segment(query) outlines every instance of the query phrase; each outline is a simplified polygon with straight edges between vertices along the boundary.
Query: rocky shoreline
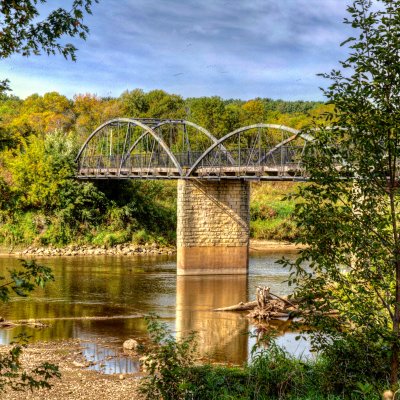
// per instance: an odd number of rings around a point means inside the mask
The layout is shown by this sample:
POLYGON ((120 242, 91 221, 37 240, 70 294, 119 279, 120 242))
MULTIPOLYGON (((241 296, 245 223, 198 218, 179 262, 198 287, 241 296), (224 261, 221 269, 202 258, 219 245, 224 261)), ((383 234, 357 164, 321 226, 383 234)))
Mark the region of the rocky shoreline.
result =
MULTIPOLYGON (((23 350, 21 358, 22 367, 29 371, 45 361, 58 365, 61 373, 61 379, 52 378, 50 382, 53 388, 45 389, 18 391, 8 389, 2 393, 1 399, 14 400, 50 400, 54 399, 63 400, 85 400, 102 399, 106 400, 145 399, 139 393, 138 388, 142 373, 108 374, 88 368, 93 364, 87 360, 83 353, 83 341, 76 339, 31 343, 23 350)), ((8 345, 0 345, 0 355, 11 350, 12 346, 8 345)), ((99 340, 94 341, 98 345, 110 347, 99 340)))
POLYGON ((62 256, 111 255, 125 256, 134 255, 171 255, 175 253, 176 249, 172 247, 163 247, 156 244, 146 244, 142 245, 128 244, 120 244, 115 246, 110 246, 78 245, 72 245, 61 248, 51 246, 45 247, 37 247, 31 246, 23 250, 19 250, 9 251, 8 254, 14 254, 20 256, 47 256, 62 256))
MULTIPOLYGON (((176 247, 170 246, 162 246, 154 243, 152 244, 147 243, 139 245, 137 244, 125 243, 112 246, 78 245, 69 245, 64 247, 44 246, 38 247, 34 246, 30 246, 24 249, 20 249, 12 248, 13 249, 0 248, 0 255, 31 256, 39 257, 64 256, 87 256, 108 255, 113 256, 150 255, 172 255, 176 253, 176 247)), ((305 247, 288 242, 265 240, 261 240, 251 239, 249 247, 250 251, 261 252, 290 251, 296 251, 305 247)))

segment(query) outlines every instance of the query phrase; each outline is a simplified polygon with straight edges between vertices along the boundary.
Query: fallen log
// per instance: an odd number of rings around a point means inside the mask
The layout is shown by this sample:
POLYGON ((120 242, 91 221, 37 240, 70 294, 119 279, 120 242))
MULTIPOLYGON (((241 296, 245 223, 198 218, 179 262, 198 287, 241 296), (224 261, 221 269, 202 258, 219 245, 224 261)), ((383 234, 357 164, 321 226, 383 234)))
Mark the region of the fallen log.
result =
POLYGON ((47 322, 60 321, 76 321, 87 320, 100 321, 104 320, 125 319, 134 319, 142 317, 142 314, 133 314, 129 315, 102 316, 93 316, 71 317, 62 317, 46 318, 42 318, 39 320, 32 319, 10 320, 8 321, 1 317, 0 318, 0 328, 12 328, 18 326, 24 325, 37 328, 42 328, 50 326, 47 322))
POLYGON ((287 300, 289 299, 271 293, 269 287, 257 287, 256 300, 247 303, 241 302, 235 305, 216 309, 213 311, 250 311, 247 317, 261 321, 268 321, 272 319, 280 319, 284 318, 288 319, 293 318, 293 312, 298 312, 298 307, 295 299, 287 300))
POLYGON ((0 328, 13 328, 18 326, 22 326, 22 325, 31 327, 36 328, 44 328, 50 326, 38 320, 31 319, 27 320, 12 321, 8 321, 3 319, 0 323, 0 328))
POLYGON ((253 310, 257 305, 257 301, 250 301, 252 302, 247 302, 245 303, 241 302, 235 305, 230 306, 221 308, 214 309, 214 311, 246 311, 253 310))

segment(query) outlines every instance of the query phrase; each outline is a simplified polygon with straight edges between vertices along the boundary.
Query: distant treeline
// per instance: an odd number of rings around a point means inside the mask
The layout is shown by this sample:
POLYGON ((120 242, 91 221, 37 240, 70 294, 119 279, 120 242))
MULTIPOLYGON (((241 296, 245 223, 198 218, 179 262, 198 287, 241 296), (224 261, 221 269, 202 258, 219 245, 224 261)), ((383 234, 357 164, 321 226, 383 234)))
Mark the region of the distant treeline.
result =
POLYGON ((330 107, 320 102, 271 100, 267 98, 258 98, 247 101, 236 99, 225 100, 219 97, 184 98, 178 95, 166 93, 162 90, 154 90, 147 93, 139 89, 126 91, 117 98, 108 97, 104 98, 89 94, 81 94, 74 96, 72 100, 56 92, 50 92, 43 95, 34 94, 21 101, 17 96, 0 95, 0 149, 14 147, 24 139, 31 135, 41 135, 55 131, 70 132, 76 133, 79 142, 100 124, 112 118, 121 117, 145 117, 187 119, 204 127, 219 137, 241 126, 262 122, 270 122, 282 124, 297 128, 303 127, 309 123, 312 118, 318 117, 330 107))
MULTIPOLYGON (((79 182, 73 179, 75 168, 74 159, 81 144, 94 129, 107 120, 118 117, 147 117, 177 119, 186 119, 202 126, 219 137, 239 127, 261 122, 281 124, 296 128, 306 127, 315 119, 320 120, 331 106, 318 102, 272 100, 267 98, 258 98, 246 101, 235 99, 225 100, 219 97, 184 98, 161 90, 146 92, 137 89, 123 92, 118 98, 103 98, 90 94, 79 94, 70 99, 56 92, 47 93, 42 96, 34 94, 23 100, 11 95, 0 94, 0 245, 64 245, 72 243, 88 243, 107 246, 132 241, 140 243, 154 241, 173 244, 175 238, 176 216, 176 191, 174 182, 113 182, 101 183, 79 182)), ((268 199, 269 207, 262 206, 266 194, 258 190, 259 198, 253 199, 252 233, 255 237, 290 239, 296 234, 290 220, 291 204, 281 205, 276 198, 268 199)))

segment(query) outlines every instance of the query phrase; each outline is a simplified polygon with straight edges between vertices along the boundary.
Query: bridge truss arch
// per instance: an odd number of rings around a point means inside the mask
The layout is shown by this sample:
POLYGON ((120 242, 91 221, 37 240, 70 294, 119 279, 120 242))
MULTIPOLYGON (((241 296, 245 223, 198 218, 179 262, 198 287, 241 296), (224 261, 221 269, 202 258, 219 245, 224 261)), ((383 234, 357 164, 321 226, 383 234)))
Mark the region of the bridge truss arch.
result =
POLYGON ((83 179, 115 178, 160 179, 174 178, 187 179, 199 178, 204 179, 292 179, 302 176, 301 155, 310 136, 289 127, 271 124, 256 124, 240 128, 218 139, 206 129, 192 122, 184 120, 142 118, 118 118, 106 122, 93 131, 83 144, 76 158, 78 169, 77 177, 83 179))
POLYGON ((273 180, 293 179, 302 177, 304 172, 301 163, 301 159, 307 143, 312 140, 311 136, 293 128, 281 125, 260 123, 239 128, 225 135, 207 149, 199 159, 195 162, 187 173, 188 177, 193 176, 205 179, 215 177, 228 179, 237 177, 273 180), (225 149, 229 152, 230 159, 225 158, 225 149))

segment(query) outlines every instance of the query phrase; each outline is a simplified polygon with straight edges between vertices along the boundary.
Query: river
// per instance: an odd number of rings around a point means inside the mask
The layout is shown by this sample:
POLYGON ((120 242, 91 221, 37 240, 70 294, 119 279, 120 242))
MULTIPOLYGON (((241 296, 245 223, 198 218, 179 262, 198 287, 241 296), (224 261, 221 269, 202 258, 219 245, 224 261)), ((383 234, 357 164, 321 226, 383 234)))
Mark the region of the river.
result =
MULTIPOLYGON (((45 341, 61 339, 78 338, 86 343, 86 356, 91 359, 112 358, 113 350, 106 347, 99 348, 95 343, 100 339, 119 347, 128 338, 139 338, 146 335, 146 325, 142 315, 152 313, 159 315, 173 330, 181 334, 194 330, 198 332, 200 354, 209 361, 242 364, 248 359, 255 340, 252 334, 254 328, 242 313, 213 312, 213 309, 255 299, 255 286, 269 286, 274 294, 283 295, 290 293, 290 288, 284 283, 289 273, 274 261, 282 257, 295 258, 296 252, 284 252, 264 253, 258 252, 250 253, 249 276, 176 276, 176 256, 96 256, 39 258, 38 263, 52 267, 56 280, 44 288, 36 290, 27 298, 15 297, 8 303, 0 306, 0 316, 10 320, 35 318, 50 323, 49 327, 42 329, 23 327, 0 330, 0 344, 7 344, 18 334, 24 332, 31 336, 31 341, 45 341), (80 319, 83 317, 113 317, 113 319, 80 319)), ((295 341, 297 334, 291 331, 288 323, 281 322, 273 325, 281 332, 277 342, 296 356, 309 354, 309 346, 303 341, 295 341)), ((102 364, 106 372, 130 372, 138 366, 124 358, 118 367, 102 364)), ((4 276, 7 268, 19 267, 18 259, 13 257, 0 257, 0 276, 4 276)))

